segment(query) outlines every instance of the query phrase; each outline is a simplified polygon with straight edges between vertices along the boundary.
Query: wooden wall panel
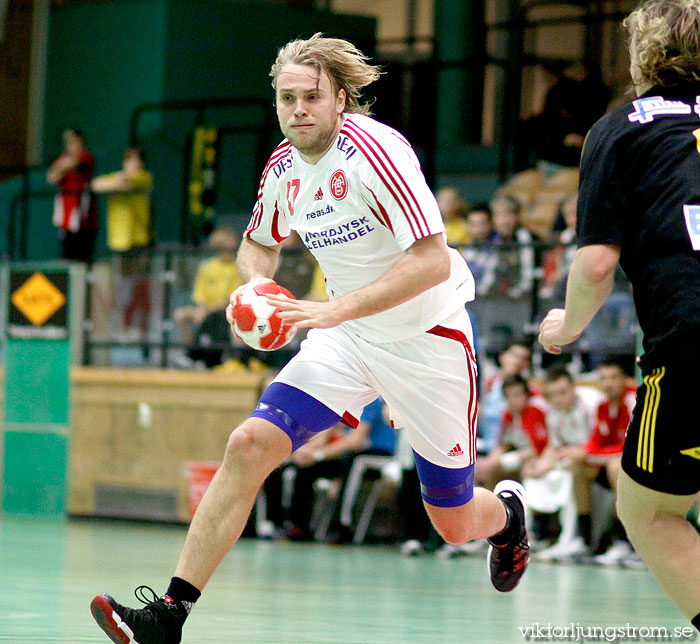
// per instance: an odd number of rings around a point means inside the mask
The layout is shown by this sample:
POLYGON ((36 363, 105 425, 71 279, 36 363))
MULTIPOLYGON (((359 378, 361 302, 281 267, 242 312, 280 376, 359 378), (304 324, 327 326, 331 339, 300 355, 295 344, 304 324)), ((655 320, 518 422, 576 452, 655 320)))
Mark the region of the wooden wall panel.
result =
POLYGON ((229 433, 249 415, 256 403, 265 374, 233 374, 78 368, 72 371, 72 420, 68 507, 71 514, 95 514, 95 492, 98 486, 110 486, 144 490, 169 490, 177 495, 177 520, 189 520, 188 489, 185 467, 187 461, 221 461, 229 433))

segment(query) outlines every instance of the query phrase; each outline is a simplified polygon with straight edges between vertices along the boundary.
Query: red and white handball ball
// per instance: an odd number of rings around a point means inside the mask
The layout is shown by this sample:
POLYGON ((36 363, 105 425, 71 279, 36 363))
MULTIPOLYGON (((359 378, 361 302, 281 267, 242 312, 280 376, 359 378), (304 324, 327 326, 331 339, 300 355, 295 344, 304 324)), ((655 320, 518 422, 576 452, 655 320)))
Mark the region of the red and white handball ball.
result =
POLYGON ((296 333, 297 329, 294 325, 284 323, 279 317, 281 310, 267 303, 266 296, 281 294, 293 299, 293 294, 286 289, 272 282, 265 282, 245 287, 236 296, 232 327, 235 334, 249 346, 258 350, 270 351, 278 349, 284 346, 292 340, 296 333))

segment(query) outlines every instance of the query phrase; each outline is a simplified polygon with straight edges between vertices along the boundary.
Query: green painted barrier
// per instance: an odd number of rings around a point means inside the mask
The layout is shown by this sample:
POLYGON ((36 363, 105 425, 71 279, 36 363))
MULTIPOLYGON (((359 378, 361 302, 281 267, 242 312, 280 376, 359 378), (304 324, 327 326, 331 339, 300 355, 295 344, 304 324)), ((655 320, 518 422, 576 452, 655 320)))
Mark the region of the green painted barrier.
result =
POLYGON ((72 340, 79 336, 82 316, 81 296, 84 285, 84 270, 83 266, 58 263, 41 264, 17 264, 10 267, 7 309, 4 415, 4 459, 2 493, 2 508, 7 513, 61 516, 66 513, 70 415, 70 367, 72 360, 72 340))

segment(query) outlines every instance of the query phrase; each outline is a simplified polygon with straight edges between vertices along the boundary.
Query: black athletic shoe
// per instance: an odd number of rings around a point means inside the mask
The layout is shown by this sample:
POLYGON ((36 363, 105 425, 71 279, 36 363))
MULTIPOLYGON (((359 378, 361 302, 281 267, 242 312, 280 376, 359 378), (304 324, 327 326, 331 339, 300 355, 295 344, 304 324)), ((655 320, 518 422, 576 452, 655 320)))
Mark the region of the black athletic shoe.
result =
POLYGON ((136 598, 147 606, 142 609, 133 609, 120 605, 109 594, 99 595, 92 600, 90 608, 93 616, 97 623, 115 644, 180 644, 182 625, 187 615, 185 608, 179 605, 168 595, 159 598, 153 590, 147 586, 139 586, 135 591, 136 598), (152 596, 149 600, 144 591, 150 592, 152 596))
POLYGON ((525 523, 526 505, 523 487, 517 482, 510 480, 504 480, 497 485, 494 492, 508 507, 512 512, 513 520, 517 522, 515 526, 515 536, 507 543, 502 545, 496 544, 489 538, 488 562, 491 580, 494 587, 501 592, 509 592, 515 588, 526 570, 529 559, 529 542, 525 523))

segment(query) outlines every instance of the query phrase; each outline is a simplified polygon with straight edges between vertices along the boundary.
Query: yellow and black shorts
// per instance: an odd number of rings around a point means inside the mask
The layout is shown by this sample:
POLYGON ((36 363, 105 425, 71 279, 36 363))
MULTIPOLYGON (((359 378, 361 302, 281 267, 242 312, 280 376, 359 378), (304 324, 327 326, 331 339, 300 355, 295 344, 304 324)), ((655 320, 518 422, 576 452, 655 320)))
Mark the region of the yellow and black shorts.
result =
POLYGON ((688 367, 669 365, 649 369, 643 376, 643 381, 637 391, 637 401, 626 437, 622 460, 622 468, 633 480, 646 487, 661 492, 680 495, 690 495, 700 491, 700 421, 693 401, 700 396, 693 371, 688 367))

